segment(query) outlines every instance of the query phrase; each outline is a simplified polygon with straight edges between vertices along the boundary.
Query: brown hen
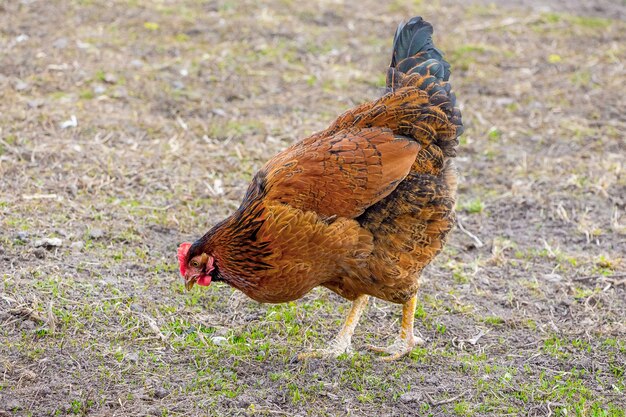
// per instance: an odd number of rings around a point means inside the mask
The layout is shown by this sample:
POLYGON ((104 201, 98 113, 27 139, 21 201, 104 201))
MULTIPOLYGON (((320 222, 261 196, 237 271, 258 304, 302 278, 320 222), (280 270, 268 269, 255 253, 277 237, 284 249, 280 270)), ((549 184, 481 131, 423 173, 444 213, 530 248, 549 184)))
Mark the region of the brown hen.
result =
POLYGON ((432 26, 418 16, 398 27, 394 40, 393 55, 387 78, 387 94, 377 100, 363 104, 341 115, 329 128, 296 143, 269 160, 255 176, 238 210, 192 244, 186 243, 179 248, 180 269, 189 290, 194 284, 207 285, 212 281, 223 281, 260 302, 278 303, 298 299, 315 287, 324 286, 354 303, 343 328, 329 348, 306 353, 299 356, 336 356, 350 349, 352 334, 369 296, 404 305, 400 339, 389 348, 371 348, 391 354, 385 358, 392 361, 406 354, 421 341, 412 331, 420 273, 443 248, 447 236, 454 224, 456 176, 452 161, 462 128, 461 116, 448 83, 449 65, 432 43, 432 26))

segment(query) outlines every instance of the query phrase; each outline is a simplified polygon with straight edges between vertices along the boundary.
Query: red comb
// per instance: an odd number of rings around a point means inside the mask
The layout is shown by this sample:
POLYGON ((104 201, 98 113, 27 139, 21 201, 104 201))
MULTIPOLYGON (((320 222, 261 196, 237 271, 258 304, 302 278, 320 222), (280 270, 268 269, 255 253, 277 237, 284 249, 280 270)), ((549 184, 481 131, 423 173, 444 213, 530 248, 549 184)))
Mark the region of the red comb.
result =
POLYGON ((191 243, 187 242, 185 242, 180 244, 177 251, 177 255, 179 264, 180 272, 183 277, 185 276, 187 267, 186 262, 187 264, 187 256, 191 243))

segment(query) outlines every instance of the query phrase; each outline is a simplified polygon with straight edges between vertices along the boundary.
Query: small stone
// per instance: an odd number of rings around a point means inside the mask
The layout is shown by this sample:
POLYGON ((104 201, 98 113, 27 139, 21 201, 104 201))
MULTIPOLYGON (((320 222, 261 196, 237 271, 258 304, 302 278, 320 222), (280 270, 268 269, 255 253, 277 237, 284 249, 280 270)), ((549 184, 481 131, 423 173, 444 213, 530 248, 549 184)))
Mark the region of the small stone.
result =
POLYGON ((126 355, 125 359, 130 362, 137 363, 139 359, 139 357, 137 353, 130 353, 126 355))
POLYGON ((23 91, 28 89, 29 88, 29 84, 21 80, 18 80, 15 84, 15 90, 18 91, 23 91))
POLYGON ((29 232, 23 231, 19 231, 21 232, 17 232, 16 236, 16 240, 19 240, 23 242, 28 242, 30 236, 29 232))
POLYGON ((60 128, 65 129, 70 128, 74 128, 78 126, 78 123, 77 119, 75 115, 71 115, 70 118, 71 119, 66 120, 59 124, 60 128))
POLYGON ((142 61, 137 59, 134 59, 130 61, 130 66, 136 68, 140 68, 144 65, 142 61))
POLYGON ((216 109, 212 109, 212 113, 218 116, 222 117, 226 117, 227 115, 226 111, 220 108, 214 108, 216 109))
POLYGON ((110 73, 106 73, 103 79, 106 83, 113 84, 117 83, 118 78, 117 77, 115 74, 110 73))
POLYGON ((81 251, 84 247, 85 245, 83 241, 75 241, 77 242, 73 242, 70 246, 72 250, 77 252, 81 251))
POLYGON ((80 49, 87 49, 92 47, 93 46, 89 43, 78 40, 76 42, 76 46, 80 49))
POLYGON ((554 273, 549 273, 551 274, 546 274, 543 276, 546 281, 553 282, 553 283, 562 281, 562 276, 558 274, 554 273))
POLYGON ((227 338, 220 336, 213 336, 215 337, 211 337, 211 342, 216 345, 220 346, 225 344, 228 342, 227 338))
POLYGON ((46 247, 44 248, 61 247, 63 244, 63 240, 59 238, 45 238, 35 241, 34 246, 37 247, 46 247))
POLYGON ((94 94, 99 95, 101 95, 105 93, 107 89, 104 85, 100 84, 97 84, 93 86, 93 90, 94 94))
POLYGON ((115 278, 110 276, 106 276, 104 277, 98 281, 97 281, 99 285, 105 286, 112 285, 110 286, 115 286, 116 284, 117 283, 115 278))
POLYGON ((76 184, 69 184, 66 188, 68 193, 73 197, 76 197, 78 193, 78 188, 76 184))
POLYGON ((96 228, 91 230, 90 229, 89 236, 93 239, 98 239, 103 237, 104 235, 104 231, 101 229, 96 228))
POLYGON ((62 37, 53 42, 52 46, 55 48, 59 49, 63 49, 67 47, 68 45, 68 39, 63 37, 62 37))
POLYGON ((182 82, 178 80, 176 80, 172 82, 172 87, 176 90, 181 90, 185 88, 185 84, 182 82))
POLYGON ((144 308, 140 305, 135 303, 131 303, 130 308, 131 311, 138 312, 143 312, 144 310, 144 308))
POLYGON ((405 402, 403 403, 415 402, 419 401, 422 399, 422 395, 420 392, 412 390, 403 394, 399 397, 400 401, 405 402))
POLYGON ((44 100, 40 99, 34 99, 32 100, 28 100, 27 103, 30 108, 38 108, 43 106, 44 104, 44 100))
POLYGON ((67 238, 71 237, 71 235, 67 230, 63 229, 61 229, 57 228, 53 230, 58 234, 65 238, 67 238))
POLYGON ((168 396, 170 393, 169 391, 162 387, 156 387, 154 391, 154 397, 158 399, 162 399, 168 396))
POLYGON ((504 106, 509 105, 515 102, 516 101, 512 98, 510 97, 500 97, 495 99, 495 103, 500 106, 504 106))
POLYGON ((33 255, 38 259, 45 259, 46 257, 46 253, 45 249, 41 248, 35 248, 37 249, 33 250, 33 255))

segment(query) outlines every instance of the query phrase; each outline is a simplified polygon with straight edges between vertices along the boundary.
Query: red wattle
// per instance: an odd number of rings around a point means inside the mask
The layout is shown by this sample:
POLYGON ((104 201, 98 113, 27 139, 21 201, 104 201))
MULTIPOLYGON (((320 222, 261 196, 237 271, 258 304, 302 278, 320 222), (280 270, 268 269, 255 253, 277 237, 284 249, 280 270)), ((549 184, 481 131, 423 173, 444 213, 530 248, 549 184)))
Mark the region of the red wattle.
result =
POLYGON ((201 286, 209 286, 211 282, 211 276, 209 275, 203 275, 198 279, 196 283, 201 286))

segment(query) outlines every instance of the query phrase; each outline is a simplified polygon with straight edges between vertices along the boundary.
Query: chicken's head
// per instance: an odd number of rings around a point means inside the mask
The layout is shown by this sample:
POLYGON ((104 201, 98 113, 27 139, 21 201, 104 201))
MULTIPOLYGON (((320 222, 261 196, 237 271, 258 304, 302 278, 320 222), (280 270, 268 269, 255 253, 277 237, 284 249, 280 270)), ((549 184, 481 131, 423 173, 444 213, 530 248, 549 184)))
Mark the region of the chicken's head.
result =
POLYGON ((215 261, 213 257, 205 253, 195 254, 189 252, 192 243, 185 242, 180 245, 177 252, 181 276, 185 279, 185 288, 190 291, 194 284, 205 286, 210 285, 212 278, 212 274, 215 269, 214 263, 215 261))

